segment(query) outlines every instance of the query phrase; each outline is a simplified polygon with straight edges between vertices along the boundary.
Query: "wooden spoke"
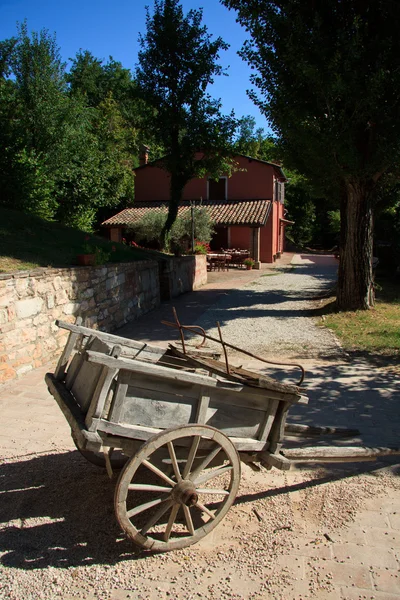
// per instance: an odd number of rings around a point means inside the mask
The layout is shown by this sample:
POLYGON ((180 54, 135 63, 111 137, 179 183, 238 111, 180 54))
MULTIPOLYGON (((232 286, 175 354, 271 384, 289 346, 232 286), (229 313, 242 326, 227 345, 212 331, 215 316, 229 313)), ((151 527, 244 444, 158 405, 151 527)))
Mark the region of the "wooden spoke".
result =
POLYGON ((171 479, 159 469, 157 467, 147 460, 143 460, 142 464, 156 474, 161 478, 168 483, 173 487, 177 484, 176 483, 171 479))
POLYGON ((178 482, 182 480, 182 476, 181 476, 176 456, 173 444, 172 442, 168 442, 167 444, 168 450, 171 460, 172 465, 174 470, 175 476, 178 482))
POLYGON ((127 463, 120 475, 115 491, 115 509, 118 521, 126 534, 137 544, 143 548, 155 551, 182 549, 198 541, 214 529, 226 514, 235 499, 240 480, 240 460, 233 442, 221 432, 207 425, 186 425, 160 432, 151 437, 127 463), (143 479, 147 472, 140 469, 144 467, 159 478, 154 484, 143 479), (202 456, 198 456, 203 441, 209 444, 212 440, 212 448, 208 448, 202 456), (177 518, 182 508, 185 526, 175 526, 177 518), (194 520, 193 505, 203 517, 194 520), (196 501, 196 494, 202 494, 203 502, 191 503, 196 501), (223 473, 225 478, 223 484, 215 478, 223 473), (215 488, 209 487, 204 482, 214 480, 215 488), (147 502, 142 502, 140 494, 147 494, 147 502), (203 504, 210 495, 209 509, 203 504))
POLYGON ((209 488, 196 488, 196 492, 198 493, 205 494, 224 495, 229 495, 229 491, 225 490, 209 488))
POLYGON ((179 504, 175 504, 172 508, 168 522, 166 529, 164 533, 164 542, 168 542, 170 537, 171 531, 178 513, 179 511, 180 506, 179 504))
POLYGON ((198 448, 201 437, 196 435, 193 439, 191 447, 185 467, 182 475, 183 479, 186 479, 191 470, 196 453, 198 448))
POLYGON ((210 518, 214 520, 215 518, 215 516, 206 506, 199 502, 197 502, 194 506, 199 510, 202 512, 203 512, 209 516, 210 518))
POLYGON ((233 465, 229 465, 229 466, 222 467, 218 469, 213 470, 201 476, 196 480, 194 480, 194 482, 196 486, 211 480, 218 476, 230 471, 233 469, 233 465))
POLYGON ((165 499, 157 498, 157 499, 140 505, 126 512, 129 519, 134 516, 159 504, 166 501, 165 499))
POLYGON ((172 488, 171 487, 167 487, 148 484, 129 484, 128 487, 129 491, 139 491, 160 492, 171 492, 172 488))
POLYGON ((220 451, 221 447, 218 446, 213 450, 206 456, 198 467, 190 474, 189 478, 190 480, 194 481, 201 471, 205 469, 208 465, 217 455, 220 451))
POLYGON ((190 509, 187 505, 182 505, 188 530, 191 535, 195 535, 195 530, 193 524, 192 518, 190 513, 190 509))
POLYGON ((168 500, 170 501, 165 502, 149 520, 144 526, 141 530, 141 535, 146 535, 146 534, 159 520, 169 509, 173 504, 173 500, 168 500))

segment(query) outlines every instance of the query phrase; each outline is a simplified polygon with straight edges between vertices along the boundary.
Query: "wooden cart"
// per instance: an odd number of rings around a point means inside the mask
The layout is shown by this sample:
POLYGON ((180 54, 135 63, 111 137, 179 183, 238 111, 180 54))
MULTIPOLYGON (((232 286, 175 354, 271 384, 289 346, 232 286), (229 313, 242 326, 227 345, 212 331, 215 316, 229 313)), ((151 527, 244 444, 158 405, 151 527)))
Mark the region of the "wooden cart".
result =
POLYGON ((255 468, 258 462, 267 468, 289 469, 291 461, 281 453, 281 449, 287 414, 293 404, 308 401, 298 386, 279 383, 270 378, 239 369, 224 374, 223 363, 199 351, 191 355, 184 349, 171 346, 169 350, 76 325, 58 322, 58 326, 71 332, 54 374, 46 374, 46 384, 69 422, 73 439, 79 451, 91 462, 106 467, 110 476, 115 468, 123 466, 115 489, 115 512, 122 529, 135 543, 144 548, 161 551, 183 548, 197 542, 216 527, 233 503, 239 487, 242 461, 255 468))

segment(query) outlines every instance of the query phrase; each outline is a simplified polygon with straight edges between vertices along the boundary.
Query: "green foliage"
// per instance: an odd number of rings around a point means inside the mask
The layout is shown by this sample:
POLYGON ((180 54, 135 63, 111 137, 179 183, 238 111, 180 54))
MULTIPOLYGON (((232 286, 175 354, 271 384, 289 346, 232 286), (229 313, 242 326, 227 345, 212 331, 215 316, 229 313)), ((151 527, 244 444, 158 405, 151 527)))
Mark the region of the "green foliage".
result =
POLYGON ((339 234, 340 232, 340 212, 339 210, 336 210, 332 211, 328 211, 328 215, 330 227, 331 231, 335 234, 339 234))
POLYGON ((252 91, 250 95, 269 120, 279 139, 280 151, 286 167, 295 169, 307 177, 320 194, 335 201, 341 208, 341 260, 339 264, 338 304, 341 310, 369 308, 373 304, 372 253, 373 210, 381 200, 379 190, 381 183, 399 172, 400 156, 400 122, 398 118, 398 99, 400 95, 400 72, 398 68, 400 41, 397 24, 400 17, 400 4, 383 0, 349 0, 345 2, 334 0, 317 0, 311 3, 300 3, 296 0, 222 0, 225 5, 238 10, 240 20, 252 37, 246 42, 241 54, 255 70, 252 80, 259 92, 252 91))
MULTIPOLYGON (((166 213, 155 211, 148 211, 141 220, 129 227, 130 230, 134 235, 138 242, 143 243, 159 248, 161 245, 161 237, 167 217, 166 213)), ((189 250, 192 230, 192 224, 191 211, 188 209, 183 215, 175 220, 168 235, 167 244, 169 250, 178 250, 181 252, 189 250)), ((203 244, 207 244, 211 239, 214 232, 212 223, 205 209, 197 206, 194 210, 194 230, 195 238, 201 240, 203 244)))
POLYGON ((129 72, 111 60, 104 69, 106 84, 97 107, 89 106, 86 94, 81 90, 73 93, 68 89, 64 65, 61 61, 55 38, 45 30, 29 35, 26 21, 18 29, 18 38, 0 42, 0 204, 36 214, 47 219, 55 219, 68 225, 88 231, 92 230, 100 209, 126 205, 132 202, 134 191, 132 150, 136 147, 136 135, 121 114, 128 105, 128 92, 125 88, 133 85, 129 72), (113 98, 111 88, 126 103, 121 105, 113 98))
POLYGON ((223 172, 231 172, 234 165, 230 156, 231 142, 236 126, 234 115, 224 116, 220 113, 221 103, 212 99, 206 91, 208 85, 212 83, 215 76, 223 74, 223 68, 217 63, 221 51, 229 47, 220 37, 213 41, 202 23, 202 10, 191 10, 185 15, 177 0, 156 0, 152 16, 147 10, 146 34, 140 37, 139 65, 136 74, 142 96, 153 110, 147 113, 148 125, 158 143, 164 147, 166 154, 161 164, 171 175, 169 214, 163 232, 163 238, 170 230, 176 218, 184 187, 190 179, 208 174, 217 177, 223 172))

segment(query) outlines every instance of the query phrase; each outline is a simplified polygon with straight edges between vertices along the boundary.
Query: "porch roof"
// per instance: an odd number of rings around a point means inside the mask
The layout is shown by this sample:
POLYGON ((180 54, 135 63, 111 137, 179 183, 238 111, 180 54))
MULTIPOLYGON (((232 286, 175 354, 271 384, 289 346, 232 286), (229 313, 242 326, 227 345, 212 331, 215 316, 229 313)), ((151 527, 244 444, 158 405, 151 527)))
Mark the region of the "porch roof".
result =
MULTIPOLYGON (((267 221, 271 207, 271 200, 267 199, 249 199, 246 200, 203 201, 200 207, 204 208, 215 225, 226 226, 236 225, 249 226, 264 226, 267 221)), ((149 211, 154 211, 163 213, 167 213, 168 209, 168 202, 158 201, 135 202, 133 207, 124 209, 124 210, 103 222, 101 226, 110 227, 119 227, 131 225, 137 222, 149 211)), ((190 210, 190 201, 183 201, 178 210, 178 216, 182 216, 190 210)), ((198 199, 195 204, 199 207, 198 199)))

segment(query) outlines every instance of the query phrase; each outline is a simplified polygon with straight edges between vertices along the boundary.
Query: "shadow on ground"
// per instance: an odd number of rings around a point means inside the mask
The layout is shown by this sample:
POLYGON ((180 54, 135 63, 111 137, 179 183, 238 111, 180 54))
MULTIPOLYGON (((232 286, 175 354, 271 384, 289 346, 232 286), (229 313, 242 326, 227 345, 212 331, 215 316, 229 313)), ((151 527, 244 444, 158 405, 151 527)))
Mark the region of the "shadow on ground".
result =
MULTIPOLYGON (((114 565, 124 560, 146 559, 147 554, 139 550, 121 535, 114 513, 113 501, 114 483, 109 481, 104 471, 85 462, 78 452, 72 452, 28 457, 24 460, 4 464, 0 469, 1 492, 0 523, 10 525, 0 530, 0 544, 1 562, 5 566, 28 570, 52 567, 65 568, 97 564, 102 565, 114 565)), ((324 471, 321 477, 321 470, 315 471, 315 479, 268 490, 268 472, 265 472, 265 492, 237 496, 236 504, 252 503, 257 500, 273 498, 284 494, 313 487, 360 473, 369 473, 377 468, 377 464, 364 463, 351 468, 347 465, 324 471)))

